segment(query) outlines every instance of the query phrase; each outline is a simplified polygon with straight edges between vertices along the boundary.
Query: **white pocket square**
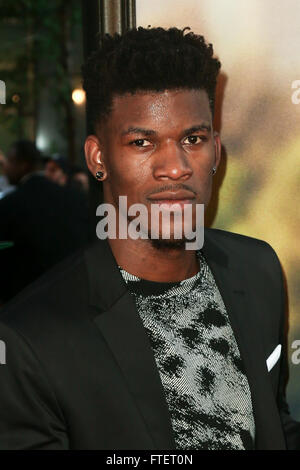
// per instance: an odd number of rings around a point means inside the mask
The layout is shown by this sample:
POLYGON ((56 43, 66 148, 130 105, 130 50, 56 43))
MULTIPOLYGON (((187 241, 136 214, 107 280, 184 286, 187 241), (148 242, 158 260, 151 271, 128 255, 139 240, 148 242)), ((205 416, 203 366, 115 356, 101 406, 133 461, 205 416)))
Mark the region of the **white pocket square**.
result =
POLYGON ((267 359, 266 362, 268 371, 270 371, 274 366, 277 362, 280 357, 281 353, 282 345, 280 344, 279 343, 271 354, 267 359))

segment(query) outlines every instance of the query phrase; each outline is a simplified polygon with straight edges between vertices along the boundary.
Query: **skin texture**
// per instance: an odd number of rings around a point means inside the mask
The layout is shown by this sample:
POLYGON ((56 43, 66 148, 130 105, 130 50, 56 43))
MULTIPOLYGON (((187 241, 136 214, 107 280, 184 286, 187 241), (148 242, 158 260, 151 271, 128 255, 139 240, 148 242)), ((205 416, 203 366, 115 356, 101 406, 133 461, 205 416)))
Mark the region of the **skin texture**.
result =
MULTIPOLYGON (((213 132, 212 119, 207 93, 203 90, 184 90, 180 89, 161 92, 138 92, 133 95, 127 94, 114 97, 111 111, 106 120, 99 125, 96 135, 87 136, 85 147, 87 164, 93 176, 98 171, 103 171, 104 202, 114 205, 118 214, 118 196, 127 194, 127 204, 141 203, 147 206, 150 213, 151 202, 148 198, 154 193, 184 189, 191 191, 194 196, 191 204, 202 203, 206 207, 210 199, 212 187, 212 168, 219 166, 221 145, 219 136, 213 132), (147 132, 128 132, 128 129, 142 128, 147 132), (196 126, 202 128, 191 131, 196 126)), ((184 244, 172 239, 166 243, 154 242, 150 239, 108 239, 117 263, 130 273, 145 279, 161 282, 174 282, 188 278, 197 273, 199 269, 195 251, 185 249, 184 244)), ((192 226, 195 227, 195 211, 193 210, 192 226)), ((171 231, 175 228, 171 220, 171 231)))

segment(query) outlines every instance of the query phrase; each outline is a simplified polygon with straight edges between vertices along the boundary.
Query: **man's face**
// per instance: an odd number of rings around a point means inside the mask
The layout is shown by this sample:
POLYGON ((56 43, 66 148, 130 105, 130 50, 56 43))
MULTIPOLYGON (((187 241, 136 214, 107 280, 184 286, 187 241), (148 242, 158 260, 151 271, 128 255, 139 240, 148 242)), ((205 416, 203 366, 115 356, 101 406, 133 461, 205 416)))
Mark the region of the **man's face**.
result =
POLYGON ((17 185, 23 176, 28 172, 28 168, 26 163, 21 160, 17 159, 15 148, 13 147, 8 151, 7 158, 4 162, 3 167, 3 171, 11 185, 17 185))
POLYGON ((62 186, 66 184, 67 180, 67 176, 56 162, 52 160, 50 160, 46 163, 45 168, 45 176, 50 180, 53 182, 62 186))
MULTIPOLYGON (((212 128, 212 119, 207 92, 200 90, 168 90, 164 92, 139 92, 133 95, 115 96, 112 109, 106 121, 101 127, 97 139, 92 137, 86 148, 87 154, 94 156, 94 164, 87 158, 89 167, 93 174, 99 169, 96 164, 95 155, 104 165, 106 174, 103 184, 104 202, 113 204, 118 210, 119 196, 126 195, 128 207, 133 204, 138 203, 145 205, 150 213, 151 204, 162 202, 160 198, 164 198, 167 191, 176 192, 184 190, 189 202, 193 207, 193 229, 195 225, 195 203, 208 205, 211 194, 212 184, 212 167, 218 165, 220 157, 220 142, 218 136, 214 136, 212 128)), ((149 217, 149 231, 152 222, 149 217)))

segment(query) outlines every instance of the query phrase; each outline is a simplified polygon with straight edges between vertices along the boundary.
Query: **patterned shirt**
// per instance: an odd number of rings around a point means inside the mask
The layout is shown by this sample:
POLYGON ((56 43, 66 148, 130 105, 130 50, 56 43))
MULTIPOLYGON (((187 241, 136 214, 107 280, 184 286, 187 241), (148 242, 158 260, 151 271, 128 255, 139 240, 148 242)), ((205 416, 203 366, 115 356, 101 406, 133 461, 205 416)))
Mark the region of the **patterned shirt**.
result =
POLYGON ((201 251, 197 251, 200 269, 196 275, 180 282, 164 283, 145 280, 130 274, 120 267, 119 268, 129 290, 134 297, 138 312, 149 337, 160 376, 169 410, 177 449, 191 450, 196 449, 248 449, 254 447, 255 429, 250 391, 238 348, 223 301, 212 274, 201 251))

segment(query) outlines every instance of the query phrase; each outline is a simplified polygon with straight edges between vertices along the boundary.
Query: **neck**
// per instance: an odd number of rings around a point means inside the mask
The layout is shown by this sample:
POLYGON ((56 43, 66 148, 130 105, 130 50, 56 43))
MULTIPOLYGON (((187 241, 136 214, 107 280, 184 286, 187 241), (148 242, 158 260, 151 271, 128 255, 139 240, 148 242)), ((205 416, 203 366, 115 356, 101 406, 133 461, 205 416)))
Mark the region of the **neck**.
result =
POLYGON ((184 246, 175 248, 166 247, 160 248, 154 246, 149 239, 140 239, 136 240, 130 239, 108 239, 109 244, 118 265, 131 274, 144 279, 160 282, 177 282, 194 276, 199 270, 199 264, 195 250, 186 250, 184 246))

